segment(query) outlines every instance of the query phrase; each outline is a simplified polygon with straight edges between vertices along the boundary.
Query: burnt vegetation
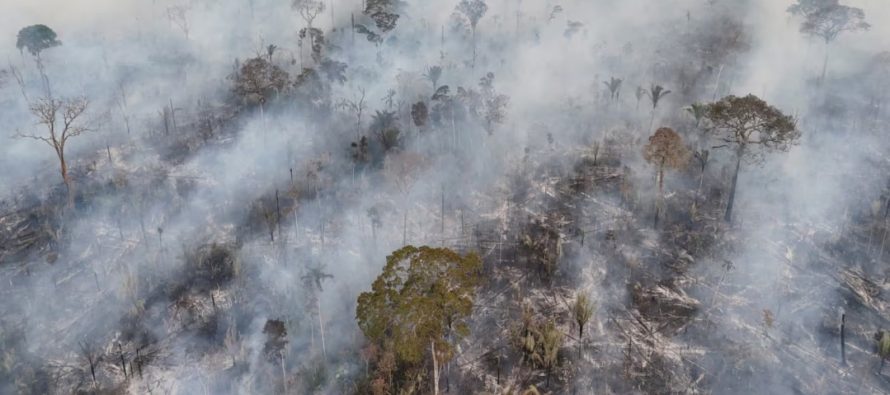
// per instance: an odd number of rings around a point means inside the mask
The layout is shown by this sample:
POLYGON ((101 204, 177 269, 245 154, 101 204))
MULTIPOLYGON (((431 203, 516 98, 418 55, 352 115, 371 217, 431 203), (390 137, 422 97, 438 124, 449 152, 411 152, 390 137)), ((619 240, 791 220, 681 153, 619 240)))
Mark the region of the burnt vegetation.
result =
POLYGON ((611 21, 588 2, 568 1, 547 7, 468 0, 437 4, 398 0, 257 2, 160 1, 146 6, 164 19, 120 30, 145 60, 107 50, 120 45, 40 25, 25 26, 14 36, 16 59, 0 70, 0 114, 10 117, 0 185, 0 393, 562 394, 611 393, 890 393, 885 361, 890 357, 890 301, 886 294, 890 207, 886 131, 890 54, 872 46, 869 22, 885 17, 833 0, 799 0, 780 7, 787 29, 767 35, 798 34, 823 40, 825 51, 816 61, 789 49, 788 72, 763 59, 765 24, 743 17, 761 3, 706 1, 683 10, 649 4, 634 11, 646 28, 611 21), (851 59, 843 67, 829 68, 829 47, 851 59), (78 79, 81 72, 98 81, 88 88, 78 79), (232 15, 250 15, 233 26, 232 15), (292 23, 279 30, 282 14, 292 23))

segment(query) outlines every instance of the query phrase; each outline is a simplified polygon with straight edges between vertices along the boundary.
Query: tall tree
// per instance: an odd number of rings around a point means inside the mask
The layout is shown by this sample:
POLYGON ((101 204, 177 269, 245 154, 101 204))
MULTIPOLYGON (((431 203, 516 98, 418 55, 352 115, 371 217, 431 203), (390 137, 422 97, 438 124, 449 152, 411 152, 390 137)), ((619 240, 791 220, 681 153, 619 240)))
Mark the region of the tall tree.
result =
POLYGON ((288 85, 290 81, 289 74, 276 65, 268 61, 263 57, 256 57, 246 61, 230 78, 234 82, 233 90, 236 96, 241 99, 244 103, 252 105, 259 105, 262 112, 266 102, 281 93, 288 85))
POLYGON ((73 202, 72 187, 65 155, 68 139, 79 136, 90 130, 82 118, 87 110, 90 102, 83 97, 57 99, 44 98, 30 104, 30 110, 36 117, 39 124, 45 126, 46 134, 18 134, 17 137, 43 141, 53 148, 59 162, 61 176, 68 192, 69 204, 73 202))
POLYGON ((728 96, 714 103, 708 104, 706 116, 710 124, 709 131, 717 141, 723 143, 712 148, 726 148, 734 150, 736 162, 728 203, 724 218, 726 222, 731 222, 740 166, 743 159, 748 159, 755 162, 768 152, 779 151, 784 152, 797 143, 801 135, 800 131, 796 129, 796 120, 791 116, 785 114, 756 96, 750 95, 744 97, 728 96))
POLYGON ((478 23, 486 13, 489 8, 483 0, 461 0, 456 7, 456 11, 463 15, 470 24, 472 35, 472 47, 473 53, 472 66, 475 67, 477 54, 477 44, 476 35, 478 23))
MULTIPOLYGON (((448 249, 440 248, 407 246, 394 252, 388 258, 382 272, 373 283, 371 291, 362 293, 357 300, 356 316, 359 328, 370 341, 378 344, 391 343, 401 366, 420 367, 426 355, 431 359, 434 367, 434 377, 438 375, 438 363, 447 361, 453 356, 454 346, 458 340, 470 332, 466 322, 473 308, 475 290, 480 280, 481 261, 475 254, 461 255, 448 249)), ((434 388, 439 389, 435 377, 433 381, 434 388)))
POLYGON ((16 46, 20 52, 27 48, 29 53, 39 60, 41 52, 46 49, 61 45, 61 42, 57 39, 57 35, 52 29, 45 25, 38 24, 25 27, 18 32, 16 46))
POLYGON ((656 167, 657 171, 657 175, 656 179, 658 188, 658 196, 656 202, 656 206, 654 224, 657 228, 663 199, 664 169, 678 169, 684 167, 689 158, 689 152, 683 142, 681 137, 673 129, 666 127, 661 127, 649 138, 649 142, 644 148, 644 156, 645 160, 656 167))
POLYGON ((841 5, 838 0, 799 0, 787 9, 790 14, 804 18, 800 26, 800 31, 804 34, 822 39, 825 44, 825 54, 820 81, 823 81, 826 75, 829 53, 829 44, 845 31, 856 31, 867 30, 871 27, 865 20, 865 14, 863 9, 841 5))

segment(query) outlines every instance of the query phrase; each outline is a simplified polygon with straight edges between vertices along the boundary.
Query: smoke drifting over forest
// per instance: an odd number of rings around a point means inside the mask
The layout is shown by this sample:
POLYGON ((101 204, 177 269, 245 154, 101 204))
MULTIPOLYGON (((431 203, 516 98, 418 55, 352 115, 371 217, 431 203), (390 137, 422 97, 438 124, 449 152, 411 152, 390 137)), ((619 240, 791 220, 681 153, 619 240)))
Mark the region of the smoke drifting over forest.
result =
POLYGON ((0 1, 0 337, 0 393, 348 394, 890 393, 890 303, 886 244, 890 206, 890 92, 890 2, 883 0, 300 0, 0 1))

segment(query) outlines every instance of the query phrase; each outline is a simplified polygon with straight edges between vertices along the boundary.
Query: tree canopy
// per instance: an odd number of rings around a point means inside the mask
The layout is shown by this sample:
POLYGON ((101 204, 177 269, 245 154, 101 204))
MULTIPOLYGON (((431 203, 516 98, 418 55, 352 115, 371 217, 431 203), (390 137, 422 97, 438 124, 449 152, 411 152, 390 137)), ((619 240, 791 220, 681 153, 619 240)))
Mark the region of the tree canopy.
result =
POLYGON ((756 155, 758 151, 746 150, 750 146, 760 146, 769 151, 786 151, 799 140, 801 134, 796 127, 796 122, 793 117, 782 112, 754 95, 739 97, 730 95, 707 106, 706 117, 710 124, 710 129, 716 140, 725 143, 715 148, 734 146, 747 155, 756 155))
POLYGON ((370 341, 382 344, 388 340, 392 341, 399 360, 408 363, 417 363, 422 360, 431 341, 436 342, 436 349, 444 355, 449 354, 454 340, 467 334, 469 329, 464 321, 472 312, 475 289, 479 282, 478 274, 481 269, 481 261, 475 254, 461 255, 449 249, 441 248, 407 246, 390 254, 382 272, 373 283, 371 291, 362 293, 358 299, 356 314, 359 327, 370 341))
POLYGON ((232 78, 234 85, 233 89, 235 94, 244 101, 251 104, 263 104, 275 95, 280 93, 286 88, 290 81, 288 73, 276 65, 261 57, 257 57, 248 60, 239 68, 237 72, 232 78))
POLYGON ((804 17, 799 30, 805 34, 821 38, 827 43, 833 41, 841 32, 848 31, 868 30, 870 26, 865 20, 865 12, 859 8, 841 5, 838 0, 798 0, 798 2, 789 7, 787 11, 793 15, 804 17))
POLYGON ((646 161, 659 167, 660 172, 664 167, 671 168, 680 168, 686 164, 689 158, 689 151, 683 143, 682 139, 673 129, 666 127, 661 127, 649 139, 649 143, 644 148, 644 157, 646 161))
POLYGON ((39 24, 25 27, 18 32, 16 46, 19 51, 27 49, 30 54, 34 56, 39 56, 42 51, 63 44, 57 39, 57 35, 52 29, 45 25, 39 24))

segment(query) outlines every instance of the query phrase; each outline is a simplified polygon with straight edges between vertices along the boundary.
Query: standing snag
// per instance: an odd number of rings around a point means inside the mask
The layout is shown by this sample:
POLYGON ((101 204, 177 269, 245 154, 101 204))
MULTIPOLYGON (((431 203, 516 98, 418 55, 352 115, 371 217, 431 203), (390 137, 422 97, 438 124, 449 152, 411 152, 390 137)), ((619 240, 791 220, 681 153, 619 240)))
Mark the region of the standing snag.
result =
POLYGON ((53 148, 59 161, 61 177, 66 187, 69 197, 69 205, 73 200, 70 178, 65 153, 66 146, 70 138, 78 136, 90 130, 81 119, 89 106, 89 101, 83 97, 57 99, 49 98, 42 98, 30 105, 30 111, 38 118, 38 123, 46 128, 46 133, 42 135, 17 134, 17 137, 43 141, 53 148))
POLYGON ((732 212, 741 162, 743 158, 755 161, 761 158, 764 153, 775 151, 787 151, 798 142, 801 134, 796 127, 796 120, 791 116, 785 114, 754 95, 749 95, 744 97, 729 96, 707 106, 706 118, 710 121, 709 131, 717 141, 723 143, 713 148, 727 148, 735 150, 736 164, 724 220, 731 223, 732 212))

